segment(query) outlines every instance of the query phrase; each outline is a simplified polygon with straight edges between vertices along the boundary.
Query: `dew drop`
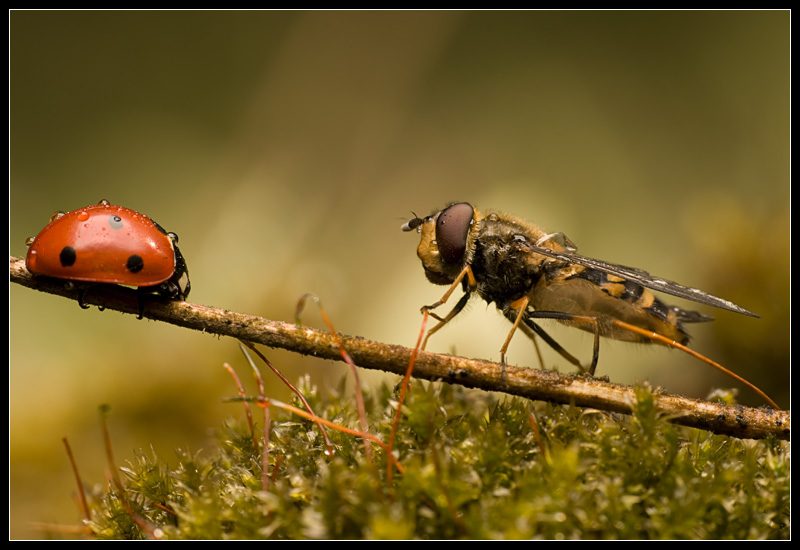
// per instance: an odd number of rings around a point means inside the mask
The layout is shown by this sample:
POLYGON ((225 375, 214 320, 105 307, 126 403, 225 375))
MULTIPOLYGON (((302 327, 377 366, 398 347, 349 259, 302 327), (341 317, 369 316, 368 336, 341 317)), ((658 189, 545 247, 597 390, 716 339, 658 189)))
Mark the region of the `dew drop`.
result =
POLYGON ((50 216, 49 221, 51 223, 56 220, 65 215, 65 212, 61 211, 59 211, 54 213, 50 216))
POLYGON ((111 228, 116 229, 121 229, 124 225, 124 224, 121 217, 117 215, 111 215, 109 218, 109 224, 111 228))

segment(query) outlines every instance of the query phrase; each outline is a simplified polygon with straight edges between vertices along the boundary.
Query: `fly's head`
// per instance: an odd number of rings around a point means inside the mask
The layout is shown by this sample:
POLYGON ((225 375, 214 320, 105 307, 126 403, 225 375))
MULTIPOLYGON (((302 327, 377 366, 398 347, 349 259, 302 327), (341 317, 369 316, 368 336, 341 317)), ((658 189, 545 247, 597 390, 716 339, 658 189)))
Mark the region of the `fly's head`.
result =
POLYGON ((479 213, 470 203, 455 203, 425 218, 415 217, 402 226, 403 231, 417 230, 420 235, 420 242, 416 252, 422 263, 427 279, 435 284, 451 284, 458 276, 464 267, 471 263, 479 230, 479 213))

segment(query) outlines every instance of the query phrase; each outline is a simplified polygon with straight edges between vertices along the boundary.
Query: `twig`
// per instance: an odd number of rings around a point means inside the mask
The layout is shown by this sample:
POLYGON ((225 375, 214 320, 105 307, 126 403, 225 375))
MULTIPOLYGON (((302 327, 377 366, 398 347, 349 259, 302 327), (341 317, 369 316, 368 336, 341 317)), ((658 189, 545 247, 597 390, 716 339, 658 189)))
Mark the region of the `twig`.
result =
MULTIPOLYGON (((421 351, 416 358, 413 374, 416 378, 441 381, 484 390, 502 392, 527 398, 629 414, 635 398, 634 388, 582 375, 574 375, 521 367, 506 366, 504 381, 501 364, 421 351)), ((220 335, 335 361, 343 360, 336 338, 329 333, 298 325, 186 302, 173 302, 147 297, 144 302, 143 317, 213 334, 220 335)), ((658 408, 674 423, 743 438, 759 439, 771 436, 784 440, 790 437, 790 412, 740 406, 730 406, 660 392, 655 397, 658 408)), ((138 316, 140 294, 132 289, 111 285, 94 285, 90 292, 82 293, 80 288, 56 279, 34 276, 26 270, 24 260, 11 256, 10 261, 10 281, 37 290, 76 300, 81 296, 83 303, 138 316)), ((357 337, 339 335, 341 343, 359 367, 386 371, 401 376, 405 374, 414 350, 401 346, 372 341, 357 337)))

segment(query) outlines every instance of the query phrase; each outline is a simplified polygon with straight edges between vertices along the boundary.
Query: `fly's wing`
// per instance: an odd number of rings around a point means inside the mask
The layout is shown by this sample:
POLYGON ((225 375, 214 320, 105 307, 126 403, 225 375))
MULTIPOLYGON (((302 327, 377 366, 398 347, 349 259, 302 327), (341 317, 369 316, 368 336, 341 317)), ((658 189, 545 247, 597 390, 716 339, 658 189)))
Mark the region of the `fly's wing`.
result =
POLYGON ((607 273, 635 282, 647 288, 703 304, 754 317, 759 316, 727 300, 712 295, 701 290, 689 287, 661 278, 652 276, 647 272, 643 270, 605 262, 580 255, 573 252, 559 252, 537 246, 526 240, 525 244, 531 251, 541 255, 562 261, 569 264, 576 264, 607 273))

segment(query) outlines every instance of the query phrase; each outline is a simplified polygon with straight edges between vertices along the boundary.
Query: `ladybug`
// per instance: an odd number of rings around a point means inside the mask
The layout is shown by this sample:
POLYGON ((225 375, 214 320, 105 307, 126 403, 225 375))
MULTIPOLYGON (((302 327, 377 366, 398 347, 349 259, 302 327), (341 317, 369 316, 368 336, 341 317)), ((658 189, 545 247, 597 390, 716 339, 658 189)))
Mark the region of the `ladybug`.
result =
POLYGON ((186 263, 177 245, 178 237, 173 233, 168 233, 148 216, 124 207, 112 205, 105 199, 99 203, 66 213, 60 212, 52 216, 49 224, 33 239, 29 239, 26 266, 31 273, 74 281, 118 284, 134 286, 145 292, 153 292, 169 299, 185 299, 191 290, 186 263))

